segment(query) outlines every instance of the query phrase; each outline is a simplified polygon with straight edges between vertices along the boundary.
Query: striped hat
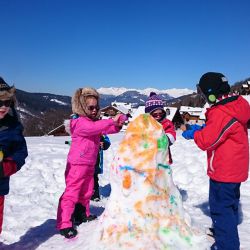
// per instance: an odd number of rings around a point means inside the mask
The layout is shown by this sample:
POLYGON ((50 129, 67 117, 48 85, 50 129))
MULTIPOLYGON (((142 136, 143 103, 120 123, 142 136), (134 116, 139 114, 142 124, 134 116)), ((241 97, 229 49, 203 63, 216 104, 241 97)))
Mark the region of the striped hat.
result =
POLYGON ((164 105, 162 100, 158 95, 157 96, 155 92, 151 92, 148 99, 147 100, 145 106, 145 113, 150 113, 158 109, 160 109, 164 111, 164 105))

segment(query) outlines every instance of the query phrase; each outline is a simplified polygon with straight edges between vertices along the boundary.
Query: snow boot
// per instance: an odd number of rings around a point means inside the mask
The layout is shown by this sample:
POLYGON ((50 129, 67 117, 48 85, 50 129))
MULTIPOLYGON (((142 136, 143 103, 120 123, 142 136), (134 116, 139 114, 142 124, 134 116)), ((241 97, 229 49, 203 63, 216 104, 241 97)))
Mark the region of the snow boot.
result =
POLYGON ((77 234, 78 233, 76 229, 72 227, 68 228, 65 228, 60 230, 60 234, 64 236, 65 238, 69 239, 74 238, 77 234))
POLYGON ((72 215, 72 220, 71 218, 73 225, 78 226, 83 223, 91 221, 96 219, 98 217, 95 215, 89 215, 87 218, 86 213, 86 209, 82 204, 78 203, 75 206, 75 207, 74 211, 72 215))
POLYGON ((96 201, 97 202, 101 200, 100 197, 99 192, 97 192, 95 191, 91 198, 92 201, 96 201))
MULTIPOLYGON (((100 184, 97 183, 95 183, 94 192, 91 198, 92 201, 100 201, 99 185, 100 184)), ((98 182, 98 180, 96 181, 98 182)))

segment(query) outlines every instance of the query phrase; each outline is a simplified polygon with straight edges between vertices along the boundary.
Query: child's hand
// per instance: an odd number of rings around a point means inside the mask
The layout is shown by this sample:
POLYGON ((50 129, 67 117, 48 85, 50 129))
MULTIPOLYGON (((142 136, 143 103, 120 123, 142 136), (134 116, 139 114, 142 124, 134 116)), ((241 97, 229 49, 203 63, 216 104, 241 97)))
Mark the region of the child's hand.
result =
POLYGON ((186 131, 187 129, 185 124, 182 124, 180 127, 180 128, 182 131, 186 131))
POLYGON ((127 118, 128 119, 126 115, 121 114, 117 114, 113 119, 117 124, 117 126, 122 127, 126 120, 127 122, 127 118))
POLYGON ((113 117, 114 122, 118 123, 119 118, 121 115, 122 114, 117 114, 117 115, 113 117))
POLYGON ((194 139, 194 134, 195 132, 200 130, 204 128, 206 126, 204 125, 201 126, 196 124, 194 125, 189 125, 188 128, 186 126, 186 130, 183 131, 182 136, 186 139, 194 139))

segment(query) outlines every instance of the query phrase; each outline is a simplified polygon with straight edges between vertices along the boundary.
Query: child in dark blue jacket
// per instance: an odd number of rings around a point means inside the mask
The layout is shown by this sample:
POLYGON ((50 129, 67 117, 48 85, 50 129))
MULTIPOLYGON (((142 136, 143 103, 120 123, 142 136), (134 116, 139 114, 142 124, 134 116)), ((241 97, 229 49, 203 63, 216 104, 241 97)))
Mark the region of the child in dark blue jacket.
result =
POLYGON ((106 135, 102 135, 101 137, 99 154, 98 154, 96 163, 95 167, 94 182, 94 192, 91 198, 91 200, 98 201, 100 200, 99 187, 99 179, 98 175, 103 173, 103 150, 107 150, 110 146, 111 144, 108 136, 106 135))
POLYGON ((16 111, 14 107, 16 101, 15 94, 15 90, 14 86, 10 87, 4 80, 4 79, 0 77, 0 234, 2 230, 3 217, 4 203, 4 196, 9 193, 9 182, 10 176, 18 171, 25 164, 25 158, 28 156, 26 142, 22 133, 23 129, 22 125, 18 120, 16 111))

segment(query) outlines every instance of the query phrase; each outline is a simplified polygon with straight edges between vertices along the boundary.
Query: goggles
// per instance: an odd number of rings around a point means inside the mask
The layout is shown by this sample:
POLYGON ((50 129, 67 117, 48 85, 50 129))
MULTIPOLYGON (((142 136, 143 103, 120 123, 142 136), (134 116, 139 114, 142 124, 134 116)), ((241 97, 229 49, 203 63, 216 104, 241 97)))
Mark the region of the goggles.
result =
POLYGON ((6 107, 10 107, 12 103, 12 100, 0 100, 0 107, 5 106, 6 107))

